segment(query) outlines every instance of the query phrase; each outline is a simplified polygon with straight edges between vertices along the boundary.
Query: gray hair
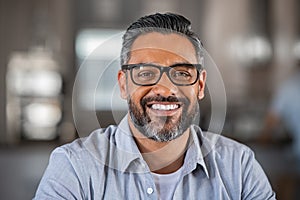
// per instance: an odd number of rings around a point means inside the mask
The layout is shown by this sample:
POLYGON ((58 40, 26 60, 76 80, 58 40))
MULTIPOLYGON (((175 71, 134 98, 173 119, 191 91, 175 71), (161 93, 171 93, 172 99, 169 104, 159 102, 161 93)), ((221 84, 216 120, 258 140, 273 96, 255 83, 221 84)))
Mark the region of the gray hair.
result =
POLYGON ((191 26, 191 22, 183 16, 177 14, 171 13, 167 13, 163 14, 159 13, 154 14, 142 17, 130 25, 123 36, 123 40, 120 59, 121 59, 121 65, 126 64, 130 58, 130 50, 134 41, 140 35, 152 32, 157 32, 165 34, 174 33, 180 34, 180 35, 184 36, 190 40, 193 45, 195 49, 198 62, 202 65, 203 51, 203 46, 198 36, 192 31, 191 26))

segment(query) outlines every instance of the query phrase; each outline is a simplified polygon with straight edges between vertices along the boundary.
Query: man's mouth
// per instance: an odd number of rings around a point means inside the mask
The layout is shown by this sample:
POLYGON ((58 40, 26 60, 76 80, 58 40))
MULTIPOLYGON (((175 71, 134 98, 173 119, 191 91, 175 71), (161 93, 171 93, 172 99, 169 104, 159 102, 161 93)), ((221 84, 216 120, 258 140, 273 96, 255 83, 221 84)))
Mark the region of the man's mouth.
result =
POLYGON ((145 111, 148 110, 149 114, 151 113, 155 115, 156 116, 173 116, 180 113, 177 111, 180 111, 185 102, 185 99, 182 98, 181 100, 176 97, 170 96, 171 97, 166 97, 159 96, 155 97, 149 97, 142 99, 141 104, 145 111))
POLYGON ((150 112, 158 116, 173 116, 178 112, 181 107, 181 104, 178 102, 152 102, 147 104, 147 108, 148 108, 150 112))
POLYGON ((158 110, 165 111, 175 110, 179 108, 181 106, 178 104, 163 104, 156 103, 148 105, 148 107, 154 110, 158 110))

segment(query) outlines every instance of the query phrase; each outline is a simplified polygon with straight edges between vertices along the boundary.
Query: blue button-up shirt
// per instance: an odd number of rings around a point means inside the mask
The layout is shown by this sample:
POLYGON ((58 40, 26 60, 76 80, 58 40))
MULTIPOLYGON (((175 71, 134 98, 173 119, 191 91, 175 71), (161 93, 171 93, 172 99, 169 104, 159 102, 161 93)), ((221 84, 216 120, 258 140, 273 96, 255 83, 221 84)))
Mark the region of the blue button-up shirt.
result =
MULTIPOLYGON (((153 177, 136 144, 131 134, 126 116, 118 126, 110 126, 105 129, 100 129, 93 132, 86 138, 77 139, 72 143, 59 147, 52 152, 49 164, 41 181, 34 199, 115 199, 120 200, 126 199, 130 200, 141 199, 158 199, 158 196, 153 177)), ((264 172, 256 160, 253 153, 248 147, 224 137, 216 134, 202 132, 198 126, 191 125, 191 141, 185 157, 180 180, 176 187, 173 198, 178 200, 187 199, 221 200, 252 199, 262 200, 275 199, 275 195, 264 172)))

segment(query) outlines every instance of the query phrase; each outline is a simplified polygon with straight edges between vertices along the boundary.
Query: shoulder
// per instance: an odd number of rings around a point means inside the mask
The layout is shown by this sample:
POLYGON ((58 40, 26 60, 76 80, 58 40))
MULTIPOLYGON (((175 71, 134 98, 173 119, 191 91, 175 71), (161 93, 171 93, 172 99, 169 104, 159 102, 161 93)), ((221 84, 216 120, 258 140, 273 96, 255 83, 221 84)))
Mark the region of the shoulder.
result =
POLYGON ((50 157, 49 164, 59 167, 60 163, 64 163, 64 165, 68 165, 75 169, 75 168, 80 169, 80 171, 84 170, 86 166, 99 166, 100 162, 98 161, 106 157, 111 147, 110 143, 114 141, 115 135, 117 128, 116 126, 110 126, 104 129, 98 129, 94 131, 88 136, 83 138, 79 138, 70 143, 68 143, 58 147, 52 151, 50 157))
POLYGON ((242 176, 242 174, 238 174, 234 169, 238 169, 241 173, 245 171, 253 166, 256 168, 257 161, 254 154, 253 150, 244 144, 229 138, 221 135, 208 132, 204 132, 201 139, 202 143, 201 150, 207 164, 212 167, 212 169, 216 170, 220 173, 230 174, 233 176, 242 176))
POLYGON ((104 168, 108 166, 111 168, 122 170, 127 166, 130 161, 134 159, 140 155, 136 145, 130 131, 125 127, 116 126, 112 125, 104 129, 98 129, 91 133, 88 137, 82 138, 77 139, 71 143, 62 146, 57 148, 52 154, 53 155, 62 157, 73 166, 79 168, 83 171, 86 171, 86 168, 92 168, 98 170, 104 168))
POLYGON ((83 159, 90 156, 88 155, 91 154, 98 154, 100 150, 101 151, 106 150, 110 143, 114 143, 115 139, 115 134, 117 130, 117 126, 112 125, 110 126, 102 129, 98 129, 94 131, 88 136, 83 138, 79 138, 70 143, 62 145, 54 150, 53 153, 62 153, 66 154, 67 157, 71 159, 75 158, 76 159, 83 159))
POLYGON ((105 175, 104 170, 104 164, 100 162, 100 159, 94 159, 102 149, 100 144, 109 143, 109 138, 114 136, 115 127, 110 127, 106 129, 99 129, 91 133, 88 137, 76 139, 71 143, 66 144, 56 148, 51 154, 49 163, 38 188, 35 199, 47 199, 51 197, 56 199, 64 197, 67 199, 84 199, 83 196, 87 194, 90 189, 90 179, 99 184, 103 180, 105 175))
MULTIPOLYGON (((268 179, 265 173, 260 165, 256 159, 253 151, 247 146, 241 143, 226 137, 219 135, 211 133, 205 133, 203 138, 215 138, 215 145, 211 149, 211 153, 207 155, 207 160, 212 177, 223 177, 221 182, 223 182, 229 188, 233 191, 237 190, 237 185, 241 186, 240 191, 243 199, 275 199, 275 194, 272 189, 268 179)), ((207 140, 212 141, 211 139, 207 140)))
POLYGON ((221 135, 209 132, 203 132, 201 138, 201 142, 203 145, 204 149, 212 151, 212 153, 223 155, 228 155, 233 154, 231 155, 244 154, 253 154, 253 151, 247 146, 237 141, 221 135))

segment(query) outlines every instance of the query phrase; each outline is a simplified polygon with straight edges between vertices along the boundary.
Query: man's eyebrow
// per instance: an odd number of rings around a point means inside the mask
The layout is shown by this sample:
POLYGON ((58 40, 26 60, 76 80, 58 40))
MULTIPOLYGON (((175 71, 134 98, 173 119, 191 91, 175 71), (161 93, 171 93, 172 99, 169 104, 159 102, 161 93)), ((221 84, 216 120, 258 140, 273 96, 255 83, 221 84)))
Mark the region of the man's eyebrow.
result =
POLYGON ((179 65, 190 64, 197 64, 195 63, 191 63, 187 61, 188 62, 177 62, 171 65, 171 66, 175 65, 179 65))
POLYGON ((176 62, 170 65, 161 65, 160 63, 154 62, 144 62, 140 63, 134 63, 136 64, 140 64, 145 65, 143 64, 147 65, 145 64, 151 64, 161 66, 165 66, 166 67, 179 65, 190 64, 188 65, 193 64, 199 64, 197 63, 183 62, 176 62))

